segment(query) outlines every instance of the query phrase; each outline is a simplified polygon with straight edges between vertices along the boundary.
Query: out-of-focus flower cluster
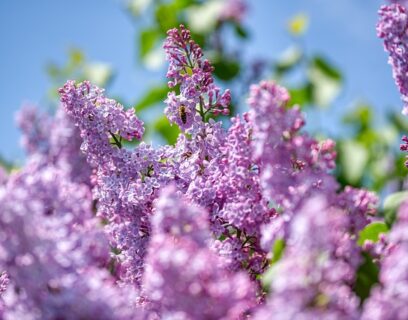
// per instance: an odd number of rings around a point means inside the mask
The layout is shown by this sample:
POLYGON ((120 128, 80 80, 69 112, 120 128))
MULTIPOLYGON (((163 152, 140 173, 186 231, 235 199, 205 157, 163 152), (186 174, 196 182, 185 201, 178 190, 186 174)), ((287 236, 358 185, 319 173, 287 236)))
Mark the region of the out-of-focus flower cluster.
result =
MULTIPOLYGON (((225 319, 347 319, 372 318, 380 304, 396 317, 378 317, 378 319, 403 319, 406 288, 396 289, 397 283, 404 285, 406 274, 402 270, 407 256, 404 240, 406 218, 403 210, 381 253, 381 284, 364 304, 356 292, 358 271, 363 261, 363 250, 357 243, 360 232, 370 223, 376 213, 377 197, 371 192, 350 187, 341 190, 332 174, 335 167, 335 143, 330 140, 318 141, 302 131, 305 121, 298 107, 288 108, 289 92, 272 81, 265 81, 251 87, 248 101, 249 111, 232 119, 228 130, 216 119, 219 114, 229 114, 231 95, 214 84, 213 68, 184 26, 169 31, 164 46, 169 64, 168 73, 170 92, 166 100, 165 112, 170 122, 182 129, 176 143, 155 148, 143 142, 144 126, 135 112, 106 97, 104 91, 87 81, 80 83, 69 81, 60 89, 61 105, 54 117, 42 114, 30 107, 23 109, 17 120, 23 132, 23 144, 29 154, 26 166, 10 174, 0 171, 0 312, 3 319, 225 319), (138 140, 134 147, 127 147, 125 141, 138 140)), ((395 33, 394 15, 379 28, 381 37, 386 38, 395 33)), ((240 1, 238 7, 224 19, 239 19, 240 1)), ((384 18, 390 9, 381 9, 384 18)))

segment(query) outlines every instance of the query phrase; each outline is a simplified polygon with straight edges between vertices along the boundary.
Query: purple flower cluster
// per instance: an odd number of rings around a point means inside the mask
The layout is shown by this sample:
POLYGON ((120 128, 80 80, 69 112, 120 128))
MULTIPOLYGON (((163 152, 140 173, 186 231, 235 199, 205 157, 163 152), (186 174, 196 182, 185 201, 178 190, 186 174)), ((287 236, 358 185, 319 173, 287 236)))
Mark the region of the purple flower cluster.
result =
POLYGON ((401 207, 399 211, 398 220, 392 229, 387 239, 389 243, 386 254, 381 262, 380 285, 373 289, 371 296, 365 304, 362 320, 400 320, 408 318, 408 307, 406 302, 408 301, 408 208, 408 204, 406 201, 401 207))
POLYGON ((79 152, 82 141, 78 130, 62 108, 57 109, 55 116, 52 116, 31 105, 25 105, 16 115, 17 123, 22 132, 22 145, 30 157, 35 157, 46 166, 51 163, 68 174, 73 181, 86 184, 91 185, 90 177, 91 173, 91 169, 86 160, 86 156, 79 152))
POLYGON ((358 299, 351 289, 351 283, 353 282, 356 262, 348 259, 347 255, 356 249, 355 244, 347 235, 349 221, 343 211, 330 207, 325 199, 319 196, 307 200, 294 219, 291 225, 290 235, 287 241, 287 248, 283 257, 273 268, 273 281, 270 289, 272 294, 265 304, 257 313, 255 319, 323 319, 359 319, 358 299))
POLYGON ((406 7, 408 7, 408 1, 406 0, 389 0, 390 3, 398 4, 402 5, 406 7))
POLYGON ((168 84, 170 88, 180 85, 180 94, 178 95, 174 92, 170 92, 166 101, 167 106, 165 113, 171 123, 177 124, 182 131, 195 131, 203 125, 202 121, 210 114, 216 115, 221 114, 227 115, 229 112, 229 106, 231 98, 230 91, 220 92, 220 88, 215 85, 212 75, 213 68, 208 60, 202 59, 203 55, 201 48, 191 39, 190 31, 181 24, 180 29, 172 29, 168 31, 168 36, 164 44, 164 48, 169 65, 167 76, 170 80, 168 84))
POLYGON ((379 38, 383 39, 385 51, 389 53, 389 64, 391 64, 394 78, 400 92, 403 103, 404 103, 403 114, 408 115, 408 38, 408 34, 407 30, 408 26, 408 15, 405 7, 399 4, 393 4, 388 6, 382 6, 379 11, 380 19, 377 26, 377 34, 379 38))
POLYGON ((254 286, 247 275, 242 272, 232 272, 227 269, 220 257, 210 250, 209 246, 211 235, 209 228, 208 213, 201 208, 190 204, 181 198, 174 186, 170 186, 163 190, 156 204, 156 211, 152 221, 152 236, 148 255, 146 259, 146 269, 144 277, 144 286, 147 296, 156 307, 162 318, 177 319, 236 319, 253 305, 255 301, 255 293, 254 286))
POLYGON ((377 198, 368 191, 347 187, 341 192, 331 172, 335 167, 335 146, 332 140, 318 141, 301 131, 305 121, 298 107, 288 108, 288 91, 271 81, 252 86, 248 102, 250 111, 232 119, 228 130, 212 118, 219 113, 227 113, 230 101, 230 91, 222 92, 214 83, 211 66, 185 28, 170 30, 164 46, 169 64, 169 85, 181 91, 168 93, 165 112, 170 120, 182 129, 176 144, 157 148, 140 141, 132 149, 124 144, 124 140, 142 139, 145 128, 133 111, 104 96, 104 91, 86 81, 81 83, 69 81, 60 89, 61 107, 55 117, 45 116, 32 109, 23 110, 19 118, 29 156, 27 165, 13 174, 0 173, 0 270, 8 275, 0 277, 1 315, 4 319, 212 319, 356 319, 360 317, 359 300, 352 290, 357 269, 361 262, 361 251, 357 244, 358 233, 368 224, 375 213, 377 198), (277 239, 285 245, 281 260, 271 251, 277 239), (271 285, 265 289, 262 284, 266 269, 273 274, 271 285))
POLYGON ((124 290, 114 286, 114 279, 106 268, 109 262, 109 249, 107 240, 98 221, 93 218, 91 195, 88 186, 70 181, 65 172, 51 165, 44 167, 34 158, 20 171, 11 175, 6 185, 2 187, 0 194, 0 267, 6 271, 11 281, 3 295, 4 307, 3 319, 81 319, 135 319, 132 303, 124 290))
POLYGON ((242 22, 243 19, 247 12, 247 5, 245 1, 243 0, 226 0, 224 5, 220 13, 220 15, 219 20, 224 21, 233 21, 238 23, 242 22))

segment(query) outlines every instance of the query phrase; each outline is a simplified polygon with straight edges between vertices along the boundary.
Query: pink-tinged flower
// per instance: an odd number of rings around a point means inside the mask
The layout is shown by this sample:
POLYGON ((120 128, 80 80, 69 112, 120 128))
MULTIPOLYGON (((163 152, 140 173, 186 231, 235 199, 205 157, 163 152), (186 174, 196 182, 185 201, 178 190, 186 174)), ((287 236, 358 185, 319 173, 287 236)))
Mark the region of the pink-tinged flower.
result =
POLYGON ((222 21, 229 20, 239 23, 242 22, 243 18, 244 18, 248 8, 246 2, 243 0, 225 0, 224 5, 220 13, 220 17, 218 18, 222 21))

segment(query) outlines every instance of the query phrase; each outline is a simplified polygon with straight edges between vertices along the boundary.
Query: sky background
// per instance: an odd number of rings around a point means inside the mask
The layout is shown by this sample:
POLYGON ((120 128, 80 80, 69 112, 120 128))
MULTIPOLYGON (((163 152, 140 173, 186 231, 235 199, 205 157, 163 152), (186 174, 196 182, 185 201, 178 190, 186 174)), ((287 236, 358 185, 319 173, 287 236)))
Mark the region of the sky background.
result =
MULTIPOLYGON (((133 101, 135 97, 141 96, 143 92, 149 85, 160 82, 165 72, 150 72, 137 64, 137 51, 135 39, 139 24, 131 19, 120 0, 38 0, 34 1, 14 0, 0 0, 0 155, 9 160, 21 162, 24 157, 19 142, 20 135, 14 123, 14 115, 24 101, 42 105, 46 104, 46 97, 50 82, 44 68, 49 61, 64 63, 67 58, 67 52, 70 47, 77 47, 83 50, 90 61, 100 61, 110 63, 115 70, 116 77, 109 91, 109 95, 117 95, 133 101)), ((377 12, 382 2, 374 0, 251 0, 248 15, 244 23, 250 31, 251 40, 246 49, 248 56, 278 57, 292 42, 286 31, 286 25, 289 18, 302 11, 310 16, 310 25, 304 41, 308 52, 325 54, 345 75, 345 87, 342 94, 335 104, 335 110, 349 110, 356 99, 362 99, 374 105, 380 118, 385 110, 399 110, 401 106, 398 93, 393 81, 390 68, 380 40, 376 38, 375 26, 377 21, 377 12)), ((321 121, 324 130, 329 135, 336 130, 330 126, 330 121, 321 121)), ((328 112, 324 117, 331 116, 328 112)))

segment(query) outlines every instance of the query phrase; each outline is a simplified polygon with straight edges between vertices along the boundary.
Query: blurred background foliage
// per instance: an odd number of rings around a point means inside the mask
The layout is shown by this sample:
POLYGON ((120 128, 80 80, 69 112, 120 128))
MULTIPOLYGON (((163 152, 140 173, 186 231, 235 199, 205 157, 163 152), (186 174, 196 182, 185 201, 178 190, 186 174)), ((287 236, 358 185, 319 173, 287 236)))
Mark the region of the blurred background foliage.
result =
MULTIPOLYGON (((184 24, 192 31, 193 38, 204 49, 206 56, 214 65, 216 82, 225 88, 230 88, 233 96, 232 115, 246 110, 245 97, 249 85, 264 78, 274 79, 288 88, 292 96, 291 105, 300 105, 306 113, 316 114, 332 107, 334 101, 341 95, 345 79, 340 69, 333 64, 330 58, 318 52, 311 54, 307 52, 305 38, 309 25, 313 23, 305 13, 299 13, 287 21, 286 30, 292 44, 281 53, 271 53, 271 57, 246 60, 242 53, 247 49, 251 33, 241 19, 240 14, 244 15, 251 2, 235 1, 242 7, 236 7, 243 12, 233 15, 225 14, 225 7, 230 0, 131 0, 121 3, 131 20, 137 22, 139 27, 135 29, 135 60, 149 69, 166 69, 162 45, 168 29, 184 24)), ((335 138, 338 152, 336 175, 340 184, 366 188, 379 192, 383 197, 404 190, 407 171, 403 164, 404 156, 397 146, 401 136, 408 131, 408 122, 397 113, 388 113, 386 122, 379 123, 373 107, 365 101, 357 101, 351 112, 344 115, 343 119, 337 119, 333 122, 342 127, 341 134, 335 138)), ((115 73, 114 67, 106 63, 89 61, 81 48, 71 48, 64 64, 50 62, 46 69, 52 84, 47 96, 56 107, 59 101, 55 90, 68 79, 82 80, 87 79, 102 87, 109 87, 115 73)), ((163 81, 151 86, 142 96, 135 98, 130 103, 118 97, 113 97, 126 105, 135 107, 137 113, 146 122, 146 133, 148 137, 160 143, 174 143, 179 133, 176 126, 170 126, 163 114, 163 101, 169 92, 164 76, 163 81)), ((391 204, 386 210, 392 216, 397 200, 391 198, 391 204)), ((327 138, 325 132, 314 132, 311 127, 312 132, 322 138, 327 138)), ((0 162, 9 169, 12 165, 7 163, 0 158, 0 162)))

